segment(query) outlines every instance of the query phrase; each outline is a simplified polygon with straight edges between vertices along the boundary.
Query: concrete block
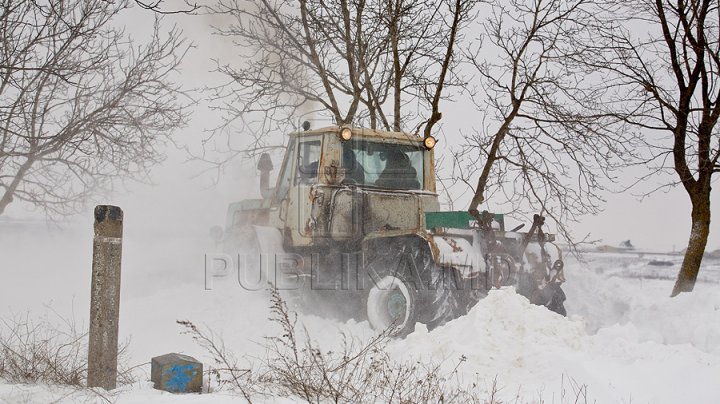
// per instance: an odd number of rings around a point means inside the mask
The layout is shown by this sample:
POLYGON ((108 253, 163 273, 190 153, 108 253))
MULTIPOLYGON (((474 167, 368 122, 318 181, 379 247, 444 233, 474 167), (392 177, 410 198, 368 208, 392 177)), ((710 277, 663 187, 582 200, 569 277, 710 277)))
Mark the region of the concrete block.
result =
POLYGON ((174 353, 170 353, 164 355, 152 358, 151 363, 151 380, 154 384, 154 388, 174 393, 201 393, 203 376, 203 365, 192 357, 185 355, 174 353))

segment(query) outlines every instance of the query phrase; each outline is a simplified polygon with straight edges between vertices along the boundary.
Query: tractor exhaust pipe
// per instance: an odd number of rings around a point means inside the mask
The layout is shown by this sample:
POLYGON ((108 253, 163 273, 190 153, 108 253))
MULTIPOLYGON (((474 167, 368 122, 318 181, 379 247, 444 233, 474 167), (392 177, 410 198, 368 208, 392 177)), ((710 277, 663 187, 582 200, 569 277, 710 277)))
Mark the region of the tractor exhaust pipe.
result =
POLYGON ((273 165, 270 157, 268 153, 261 153, 258 163, 257 168, 260 172, 260 193, 263 198, 269 198, 272 193, 269 183, 269 177, 270 173, 273 169, 273 165))

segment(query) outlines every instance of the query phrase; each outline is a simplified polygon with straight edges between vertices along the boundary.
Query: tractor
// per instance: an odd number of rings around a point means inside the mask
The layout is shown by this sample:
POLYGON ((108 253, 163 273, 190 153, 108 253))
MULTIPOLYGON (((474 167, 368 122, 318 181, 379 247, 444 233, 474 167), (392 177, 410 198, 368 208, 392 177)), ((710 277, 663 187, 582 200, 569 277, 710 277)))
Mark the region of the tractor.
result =
POLYGON ((215 235, 217 242, 226 253, 241 253, 245 258, 243 271, 260 273, 279 288, 287 291, 288 301, 302 310, 320 314, 326 306, 346 315, 366 318, 374 329, 391 331, 392 335, 403 336, 413 331, 418 321, 431 329, 464 314, 491 289, 510 286, 535 303, 565 316, 562 251, 553 243, 555 235, 543 233, 544 218, 536 214, 529 232, 505 231, 504 215, 485 212, 441 211, 436 187, 434 157, 435 138, 411 134, 345 126, 332 126, 312 130, 305 124, 303 129, 290 134, 275 186, 270 186, 270 173, 274 168, 269 154, 259 155, 258 166, 261 198, 239 201, 229 206, 224 230, 215 235))

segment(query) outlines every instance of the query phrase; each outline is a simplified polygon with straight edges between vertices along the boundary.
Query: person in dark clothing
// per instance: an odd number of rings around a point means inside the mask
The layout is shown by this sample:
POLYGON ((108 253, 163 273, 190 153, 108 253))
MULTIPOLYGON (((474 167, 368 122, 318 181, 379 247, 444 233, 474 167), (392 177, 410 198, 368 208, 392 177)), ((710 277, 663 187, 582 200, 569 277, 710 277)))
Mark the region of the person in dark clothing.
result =
POLYGON ((376 186, 387 188, 407 190, 412 189, 420 189, 421 185, 417 179, 417 172, 412 166, 409 157, 404 152, 397 150, 389 150, 386 156, 386 165, 383 171, 375 183, 376 186))

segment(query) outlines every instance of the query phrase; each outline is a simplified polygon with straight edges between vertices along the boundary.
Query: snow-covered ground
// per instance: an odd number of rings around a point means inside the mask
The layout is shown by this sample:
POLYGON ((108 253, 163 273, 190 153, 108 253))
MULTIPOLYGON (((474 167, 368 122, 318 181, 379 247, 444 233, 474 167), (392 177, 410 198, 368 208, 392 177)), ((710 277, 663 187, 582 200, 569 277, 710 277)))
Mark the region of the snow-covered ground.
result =
MULTIPOLYGON (((720 397, 720 262, 707 260, 694 293, 668 298, 681 256, 587 253, 582 262, 569 257, 566 284, 568 319, 531 304, 511 290, 495 290, 466 316, 429 332, 421 326, 405 339, 391 342, 387 349, 393 359, 404 361, 442 362, 450 370, 464 357, 458 371, 461 382, 490 386, 496 377, 503 402, 564 403, 579 387, 586 386, 589 403, 713 403, 720 397), (649 266, 651 260, 674 261, 672 266, 649 266)), ((149 382, 149 358, 169 352, 182 352, 207 362, 208 357, 176 323, 176 319, 189 320, 206 326, 222 336, 228 348, 249 360, 263 355, 262 337, 277 334, 277 326, 267 320, 269 299, 266 292, 242 290, 233 275, 215 280, 213 290, 205 290, 204 253, 213 249, 202 237, 183 238, 177 227, 156 228, 126 223, 121 312, 121 339, 130 339, 130 365, 140 364, 140 382, 101 395, 119 403, 170 402, 243 402, 242 398, 225 392, 181 397, 153 390, 149 382)), ((0 235, 1 284, 0 295, 0 317, 26 312, 40 316, 49 311, 74 319, 81 325, 87 324, 92 223, 82 223, 58 229, 24 224, 0 235)), ((69 402, 104 402, 97 393, 61 387, 14 385, 0 381, 0 403, 69 402)), ((364 340, 374 335, 366 321, 341 323, 306 314, 300 318, 317 344, 330 349, 340 343, 340 331, 364 340)))

